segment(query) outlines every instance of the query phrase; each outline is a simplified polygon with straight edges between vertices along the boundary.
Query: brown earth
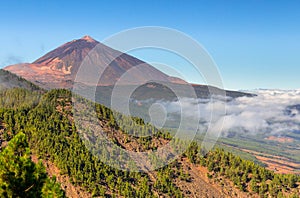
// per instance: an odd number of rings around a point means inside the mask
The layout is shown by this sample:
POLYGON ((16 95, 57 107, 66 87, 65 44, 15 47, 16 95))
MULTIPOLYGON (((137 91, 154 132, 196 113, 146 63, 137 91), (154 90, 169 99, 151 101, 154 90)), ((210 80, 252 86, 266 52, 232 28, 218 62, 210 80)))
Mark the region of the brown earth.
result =
POLYGON ((282 143, 289 143, 293 142, 293 139, 288 137, 282 137, 270 136, 266 138, 265 139, 273 141, 276 141, 282 143))
POLYGON ((291 174, 300 174, 300 171, 296 171, 299 170, 300 170, 300 163, 297 163, 288 158, 280 156, 273 155, 255 151, 247 149, 239 148, 238 147, 226 144, 223 145, 230 147, 231 147, 250 154, 264 164, 265 164, 267 169, 276 172, 274 173, 291 174))
POLYGON ((275 172, 275 173, 292 174, 300 174, 300 172, 295 172, 295 170, 300 169, 300 164, 298 163, 296 163, 287 158, 280 156, 272 155, 254 151, 245 149, 240 149, 240 150, 251 154, 257 158, 258 160, 267 165, 267 167, 266 168, 275 172))
POLYGON ((187 197, 206 197, 213 198, 211 197, 217 198, 221 197, 224 198, 228 198, 232 197, 239 198, 258 197, 246 192, 242 192, 234 186, 232 182, 227 179, 220 177, 216 179, 209 179, 207 175, 211 174, 206 167, 190 163, 187 158, 181 158, 180 162, 184 169, 184 171, 188 172, 191 178, 191 182, 180 181, 178 178, 176 182, 177 184, 187 197))
MULTIPOLYGON (((90 198, 92 197, 91 193, 89 193, 85 190, 78 186, 73 185, 70 181, 70 178, 66 175, 62 175, 60 174, 60 170, 56 167, 54 163, 53 163, 48 160, 42 160, 43 165, 46 167, 47 174, 51 177, 56 176, 56 180, 61 184, 61 188, 65 191, 67 197, 74 198, 90 198)), ((32 155, 31 157, 33 162, 37 163, 39 160, 37 156, 36 155, 32 155)))

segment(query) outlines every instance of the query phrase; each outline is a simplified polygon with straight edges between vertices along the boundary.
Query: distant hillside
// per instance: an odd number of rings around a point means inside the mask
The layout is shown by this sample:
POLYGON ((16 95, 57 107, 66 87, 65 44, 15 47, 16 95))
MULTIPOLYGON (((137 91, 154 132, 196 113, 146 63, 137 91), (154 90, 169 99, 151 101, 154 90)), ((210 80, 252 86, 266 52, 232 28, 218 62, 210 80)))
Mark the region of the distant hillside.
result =
POLYGON ((28 90, 33 91, 41 90, 38 86, 28 81, 23 78, 16 75, 8 71, 1 69, 0 70, 0 91, 5 89, 16 88, 23 88, 28 90))

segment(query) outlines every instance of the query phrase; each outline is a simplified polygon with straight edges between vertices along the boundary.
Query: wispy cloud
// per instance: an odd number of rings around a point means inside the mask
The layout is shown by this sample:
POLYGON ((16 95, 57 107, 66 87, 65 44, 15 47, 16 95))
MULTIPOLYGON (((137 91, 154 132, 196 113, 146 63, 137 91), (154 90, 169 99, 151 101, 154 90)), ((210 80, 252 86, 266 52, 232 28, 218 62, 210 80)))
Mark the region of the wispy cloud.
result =
POLYGON ((22 57, 15 55, 9 55, 4 59, 5 60, 0 63, 0 67, 4 67, 10 65, 24 62, 24 61, 23 57, 22 57))

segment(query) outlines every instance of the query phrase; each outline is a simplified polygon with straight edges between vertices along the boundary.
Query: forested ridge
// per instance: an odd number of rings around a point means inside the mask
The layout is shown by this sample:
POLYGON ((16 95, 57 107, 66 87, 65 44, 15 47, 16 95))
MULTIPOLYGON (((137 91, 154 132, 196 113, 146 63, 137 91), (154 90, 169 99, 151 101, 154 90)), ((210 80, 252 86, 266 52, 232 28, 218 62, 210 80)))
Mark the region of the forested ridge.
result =
MULTIPOLYGON (((184 182, 194 182, 187 171, 183 170, 181 163, 177 160, 164 167, 149 173, 131 172, 118 170, 107 165, 89 151, 77 132, 73 119, 71 92, 67 90, 53 90, 44 94, 40 92, 33 93, 22 89, 13 89, 2 93, 0 104, 1 137, 2 141, 13 141, 17 134, 23 134, 32 152, 40 158, 50 160, 60 169, 61 173, 69 176, 72 183, 82 187, 93 196, 120 197, 189 197, 189 192, 184 191, 175 181, 180 180, 184 182), (16 102, 12 102, 15 98, 19 98, 16 102)), ((209 171, 207 177, 221 185, 224 180, 232 181, 233 185, 250 196, 273 197, 299 197, 299 177, 295 175, 280 175, 266 169, 250 161, 244 160, 232 154, 220 149, 216 149, 203 156, 199 145, 194 141, 181 158, 188 158, 190 164, 198 164, 206 167, 209 171)), ((137 151, 154 150, 171 139, 172 134, 165 131, 159 131, 139 118, 129 119, 125 116, 120 115, 122 121, 117 124, 112 111, 99 103, 95 107, 99 119, 107 130, 108 137, 120 146, 137 151), (132 135, 137 130, 142 130, 146 133, 154 131, 153 136, 137 138, 132 135)), ((5 149, 0 153, 4 154, 5 149)))
POLYGON ((41 88, 34 84, 28 81, 23 78, 12 73, 6 70, 0 69, 0 88, 1 90, 13 88, 22 88, 31 91, 43 91, 41 88))
POLYGON ((233 155, 232 153, 217 148, 204 156, 200 155, 197 155, 201 150, 199 146, 195 143, 192 143, 187 153, 187 155, 191 162, 207 167, 209 172, 207 175, 209 178, 213 179, 222 185, 223 184, 222 180, 227 179, 231 180, 235 186, 239 188, 240 191, 249 192, 252 194, 257 194, 261 197, 299 197, 299 190, 298 186, 300 181, 300 177, 294 174, 277 174, 251 161, 242 159, 241 157, 233 155))

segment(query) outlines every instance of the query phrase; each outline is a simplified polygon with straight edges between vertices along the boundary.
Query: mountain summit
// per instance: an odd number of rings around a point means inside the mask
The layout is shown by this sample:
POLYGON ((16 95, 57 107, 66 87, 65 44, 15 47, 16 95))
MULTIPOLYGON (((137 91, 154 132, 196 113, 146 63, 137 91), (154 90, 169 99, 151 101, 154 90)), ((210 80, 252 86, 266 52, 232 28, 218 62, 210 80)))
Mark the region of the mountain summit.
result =
POLYGON ((80 39, 82 40, 86 40, 88 42, 97 42, 97 41, 93 39, 93 38, 88 35, 86 35, 80 39))
POLYGON ((99 42, 93 39, 89 36, 84 36, 83 38, 69 42, 51 51, 45 55, 33 62, 32 64, 37 66, 42 70, 48 69, 52 71, 57 73, 58 72, 62 74, 63 75, 71 74, 72 75, 78 68, 83 60, 86 56, 99 42))
MULTIPOLYGON (((96 66, 103 67, 108 60, 112 61, 106 69, 104 74, 101 79, 101 85, 112 85, 117 82, 120 77, 128 70, 137 65, 143 64, 143 69, 142 76, 138 75, 132 77, 142 79, 144 75, 150 75, 162 81, 173 82, 175 78, 172 78, 146 63, 136 58, 125 53, 122 53, 107 46, 95 40, 87 35, 79 39, 68 42, 53 50, 31 63, 18 64, 5 67, 4 69, 16 74, 46 89, 61 88, 71 88, 75 79, 78 70, 88 53, 97 46, 97 61, 96 66)), ((177 82, 185 83, 185 81, 176 78, 177 82)))
POLYGON ((88 36, 84 36, 83 38, 69 42, 53 50, 36 60, 32 63, 25 63, 8 66, 4 68, 4 69, 16 74, 42 87, 47 89, 56 88, 70 88, 72 85, 74 75, 81 63, 85 57, 99 42, 95 41, 95 40, 88 36))

